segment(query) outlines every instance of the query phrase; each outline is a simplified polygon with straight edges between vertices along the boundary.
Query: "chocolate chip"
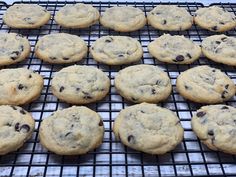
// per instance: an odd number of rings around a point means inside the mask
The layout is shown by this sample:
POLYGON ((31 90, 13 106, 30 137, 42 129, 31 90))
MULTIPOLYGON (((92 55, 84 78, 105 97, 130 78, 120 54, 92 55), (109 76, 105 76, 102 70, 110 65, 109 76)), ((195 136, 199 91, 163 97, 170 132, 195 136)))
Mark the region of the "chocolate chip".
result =
POLYGON ((14 56, 9 57, 13 60, 17 59, 20 54, 20 52, 18 51, 14 51, 10 54, 14 56))
POLYGON ((69 60, 69 58, 67 57, 63 57, 63 60, 69 60))
POLYGON ((22 44, 20 47, 21 53, 24 49, 24 46, 22 44))
POLYGON ((19 34, 15 35, 18 37, 23 37, 23 35, 19 34))
POLYGON ((58 59, 55 57, 49 57, 49 59, 54 60, 58 59))
POLYGON ((133 135, 129 135, 127 139, 128 139, 128 142, 134 144, 135 142, 135 137, 133 135))
POLYGON ((153 93, 151 94, 156 94, 156 91, 153 87, 151 91, 153 93))
POLYGON ((226 106, 224 106, 220 109, 230 109, 226 106))
POLYGON ((20 130, 22 130, 27 133, 28 132, 30 131, 30 126, 26 124, 23 124, 20 128, 20 130))
POLYGON ((164 25, 168 22, 166 20, 163 20, 162 24, 164 25))
POLYGON ((228 93, 225 89, 222 93, 221 97, 222 99, 226 98, 225 95, 226 94, 228 93))
POLYGON ((19 128, 20 123, 16 123, 15 126, 15 131, 20 131, 20 126, 19 128))
POLYGON ((145 113, 142 109, 141 112, 141 113, 145 113))
POLYGON ((220 44, 222 42, 218 41, 215 41, 216 44, 220 44))
POLYGON ((216 31, 218 29, 217 26, 213 26, 211 29, 214 31, 216 31))
POLYGON ((87 92, 82 91, 82 92, 85 96, 82 98, 87 99, 92 99, 92 96, 87 92))
POLYGON ((222 22, 218 22, 222 25, 226 24, 223 22, 222 22))
POLYGON ((184 56, 182 55, 178 55, 175 59, 176 62, 179 62, 184 61, 184 56))
POLYGON ((5 125, 11 127, 13 125, 9 123, 8 123, 5 125))
POLYGON ((61 92, 65 89, 64 86, 61 86, 59 90, 59 92, 61 92))
POLYGON ((214 131, 213 130, 209 130, 208 133, 208 135, 213 136, 214 136, 214 131))
POLYGON ((207 112, 200 111, 202 112, 199 112, 195 115, 198 117, 202 117, 207 114, 205 113, 207 112))
POLYGON ((161 84, 161 80, 157 80, 156 83, 156 85, 160 85, 161 84))
POLYGON ((225 89, 228 89, 229 85, 228 83, 226 86, 225 84, 225 89))
POLYGON ((25 114, 27 113, 22 109, 21 108, 20 113, 24 115, 25 114))
POLYGON ((216 72, 215 68, 214 70, 213 68, 212 72, 216 72))
POLYGON ((132 101, 136 102, 137 101, 139 100, 133 97, 131 97, 132 101))
POLYGON ((124 56, 124 54, 118 54, 118 56, 119 58, 123 58, 124 56))
POLYGON ((103 126, 103 121, 101 120, 100 119, 99 126, 103 126))
POLYGON ((191 60, 192 56, 188 53, 186 54, 188 58, 189 57, 191 60))
POLYGON ((10 106, 15 110, 16 110, 18 109, 14 106, 10 106))
POLYGON ((69 132, 65 134, 65 138, 66 137, 73 132, 69 132))
POLYGON ((157 15, 158 15, 162 14, 159 12, 154 13, 157 15))
POLYGON ((189 86, 185 85, 184 86, 186 90, 190 90, 191 88, 189 86))
POLYGON ((113 41, 113 39, 111 38, 108 39, 107 40, 106 38, 105 43, 109 43, 113 41))
POLYGON ((21 91, 24 87, 24 85, 20 84, 18 86, 19 91, 20 89, 21 91))
POLYGON ((79 91, 81 89, 78 87, 77 86, 76 91, 79 91))
POLYGON ((224 42, 227 41, 227 37, 223 37, 220 39, 224 42))
POLYGON ((28 77, 28 78, 32 78, 32 77, 31 73, 28 77))

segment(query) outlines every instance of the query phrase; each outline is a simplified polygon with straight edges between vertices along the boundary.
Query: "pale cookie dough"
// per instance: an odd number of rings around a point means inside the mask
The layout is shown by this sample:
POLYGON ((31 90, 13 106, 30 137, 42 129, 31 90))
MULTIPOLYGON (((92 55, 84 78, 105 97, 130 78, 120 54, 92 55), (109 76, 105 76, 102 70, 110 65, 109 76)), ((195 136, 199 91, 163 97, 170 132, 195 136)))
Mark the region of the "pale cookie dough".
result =
POLYGON ((74 104, 85 104, 98 101, 102 99, 106 96, 109 91, 110 85, 110 81, 106 74, 104 73, 100 70, 94 67, 90 66, 84 66, 74 65, 72 66, 66 67, 56 73, 52 80, 51 89, 52 87, 52 93, 58 98, 66 102, 74 104))
POLYGON ((136 65, 128 67, 119 71, 115 78, 115 87, 118 93, 126 99, 132 102, 138 103, 145 102, 153 103, 157 103, 166 99, 170 95, 172 88, 170 79, 166 73, 156 66, 149 65, 145 65, 141 64, 142 65, 136 65))
POLYGON ((28 57, 30 53, 30 44, 26 37, 23 37, 22 35, 14 33, 0 33, 0 66, 4 65, 8 65, 16 63, 22 61, 28 57))
POLYGON ((229 37, 225 35, 215 35, 205 38, 202 42, 202 51, 205 56, 211 60, 221 63, 229 65, 236 66, 236 38, 234 37, 229 37))
POLYGON ((90 49, 90 52, 93 57, 96 61, 110 65, 117 65, 128 64, 134 62, 136 62, 140 60, 143 54, 143 50, 141 45, 136 39, 126 36, 103 36, 95 41, 92 45, 90 49))
POLYGON ((176 82, 176 86, 179 93, 185 98, 190 100, 194 102, 210 104, 218 103, 223 102, 228 100, 235 95, 235 85, 233 81, 225 74, 218 69, 212 68, 208 66, 204 65, 205 66, 200 66, 189 69, 188 70, 181 73, 178 77, 176 82))
POLYGON ((7 9, 6 12, 3 17, 3 21, 10 27, 15 28, 39 28, 39 27, 44 25, 45 24, 50 20, 51 16, 51 14, 44 8, 36 4, 14 4, 7 9))
POLYGON ((112 30, 123 32, 128 32, 135 31, 142 28, 146 23, 146 18, 144 12, 138 8, 127 6, 119 6, 108 8, 107 8, 100 18, 100 22, 104 27, 114 29, 112 30))
POLYGON ((192 122, 191 120, 193 130, 202 142, 212 150, 221 151, 232 154, 236 154, 236 108, 230 106, 224 105, 212 105, 208 106, 204 106, 199 109, 196 114, 192 117, 192 122))
POLYGON ((201 27, 208 30, 216 32, 222 32, 227 31, 235 27, 236 27, 236 18, 234 14, 229 12, 222 8, 215 6, 210 6, 212 7, 201 8, 197 10, 194 18, 194 22, 201 27))
POLYGON ((201 49, 199 46, 189 39, 184 37, 185 36, 176 35, 172 36, 168 34, 164 34, 150 43, 148 46, 148 50, 153 57, 160 61, 168 63, 179 64, 188 64, 192 63, 198 59, 200 57, 201 53, 201 49))
POLYGON ((82 39, 78 36, 65 33, 54 33, 56 34, 52 34, 46 35, 40 38, 36 45, 35 49, 35 53, 38 58, 49 63, 58 64, 67 63, 71 63, 79 61, 83 59, 87 53, 87 46, 83 39, 82 39))
POLYGON ((68 4, 63 7, 56 13, 55 17, 55 21, 60 25, 67 28, 85 28, 90 26, 97 22, 100 16, 98 10, 91 5, 87 4, 79 3, 75 3, 77 4, 68 4))
POLYGON ((0 107, 0 155, 4 155, 10 152, 16 151, 18 149, 23 146, 24 143, 32 136, 34 129, 35 122, 31 115, 26 111, 20 107, 16 106, 3 105, 1 106, 0 107))
POLYGON ((155 28, 160 30, 175 31, 183 31, 188 29, 191 28, 191 27, 193 23, 193 18, 185 8, 183 8, 173 5, 157 5, 153 10, 148 13, 147 18, 149 24, 155 28))
POLYGON ((184 132, 179 119, 173 112, 167 109, 159 107, 154 104, 143 103, 132 106, 126 108, 121 111, 115 120, 113 127, 113 131, 117 139, 127 146, 133 149, 147 153, 152 154, 163 154, 172 150, 181 142, 183 138, 184 132))
POLYGON ((39 74, 35 73, 31 70, 24 68, 19 68, 15 69, 4 69, 0 70, 0 105, 6 104, 13 105, 20 105, 32 102, 40 96, 41 91, 43 87, 43 78, 39 74))

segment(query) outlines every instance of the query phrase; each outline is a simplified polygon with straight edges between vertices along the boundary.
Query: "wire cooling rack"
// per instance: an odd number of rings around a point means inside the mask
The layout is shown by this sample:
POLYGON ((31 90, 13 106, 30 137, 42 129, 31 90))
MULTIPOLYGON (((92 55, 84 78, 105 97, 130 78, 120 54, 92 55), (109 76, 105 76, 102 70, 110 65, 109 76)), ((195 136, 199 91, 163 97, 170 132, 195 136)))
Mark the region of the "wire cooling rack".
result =
MULTIPOLYGON (((56 11, 67 4, 76 2, 40 1, 38 2, 32 1, 23 3, 32 3, 41 5, 51 12, 52 18, 48 24, 38 29, 30 30, 18 30, 6 27, 2 20, 2 16, 6 10, 8 5, 0 1, 0 32, 16 32, 26 36, 30 41, 32 51, 28 60, 8 67, 24 67, 32 69, 40 73, 44 78, 44 87, 40 98, 32 103, 24 106, 25 109, 31 112, 36 121, 36 129, 32 137, 22 148, 15 152, 0 157, 0 176, 154 176, 236 176, 236 156, 210 150, 199 141, 192 131, 190 124, 191 117, 201 105, 184 100, 177 92, 175 83, 178 75, 183 71, 194 66, 206 64, 221 69, 236 82, 236 72, 235 68, 216 63, 208 60, 204 57, 190 65, 186 65, 182 66, 178 65, 160 63, 148 54, 147 47, 148 43, 163 34, 168 32, 156 30, 147 25, 139 31, 128 33, 121 33, 106 29, 99 24, 94 25, 89 28, 79 30, 69 29, 65 29, 58 26, 53 19, 56 11), (42 120, 57 109, 71 106, 56 99, 52 94, 50 87, 50 83, 52 78, 56 72, 67 65, 53 65, 43 62, 35 57, 34 51, 34 47, 39 38, 47 34, 61 32, 76 34, 83 38, 89 46, 98 38, 105 35, 126 35, 131 36, 139 40, 143 46, 144 54, 141 63, 157 65, 167 72, 172 81, 173 91, 170 97, 165 101, 159 105, 170 109, 178 115, 184 128, 184 141, 173 151, 161 156, 148 155, 128 148, 124 146, 118 141, 116 141, 112 132, 112 125, 115 118, 120 110, 130 105, 115 92, 114 85, 114 77, 119 70, 126 66, 119 66, 117 67, 100 64, 94 61, 88 53, 86 57, 83 61, 76 63, 79 64, 92 65, 101 69, 110 77, 112 83, 109 95, 103 100, 87 106, 99 113, 104 120, 105 132, 103 143, 99 148, 85 155, 77 156, 59 156, 47 151, 40 145, 38 135, 38 129, 42 120)), ((128 5, 138 7, 146 13, 160 3, 100 2, 85 2, 91 4, 102 12, 109 7, 119 5, 128 5)), ((204 38, 215 33, 201 29, 194 24, 191 29, 183 32, 171 32, 171 34, 181 34, 189 38, 199 45, 204 38)), ((200 3, 167 3, 177 5, 185 8, 193 15, 196 10, 204 5, 200 3)), ((214 4, 220 6, 231 12, 236 13, 236 4, 214 4)), ((225 103, 236 107, 236 97, 225 103)), ((230 36, 236 36, 236 31, 232 30, 225 33, 230 36)))

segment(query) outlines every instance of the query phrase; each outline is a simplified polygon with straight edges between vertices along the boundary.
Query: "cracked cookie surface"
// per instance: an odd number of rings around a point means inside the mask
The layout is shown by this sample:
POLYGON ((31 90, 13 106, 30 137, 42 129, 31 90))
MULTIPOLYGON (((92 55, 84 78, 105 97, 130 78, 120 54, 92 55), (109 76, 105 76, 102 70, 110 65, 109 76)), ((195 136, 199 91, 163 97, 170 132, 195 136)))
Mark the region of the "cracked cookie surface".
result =
POLYGON ((157 5, 153 10, 148 13, 147 19, 149 24, 155 28, 160 30, 175 31, 181 31, 189 29, 192 26, 193 22, 193 18, 188 12, 185 8, 183 8, 173 5, 157 5))
POLYGON ((197 112, 192 118, 191 122, 193 131, 194 131, 201 141, 211 149, 213 150, 217 150, 222 151, 227 153, 236 154, 236 110, 234 107, 225 105, 211 105, 207 106, 204 106, 200 108, 197 112))
POLYGON ((185 98, 190 100, 194 102, 211 104, 223 102, 228 100, 235 95, 235 85, 233 81, 225 74, 218 69, 212 68, 208 66, 204 65, 206 66, 200 66, 189 69, 181 73, 178 77, 176 82, 176 86, 179 93, 185 98))
POLYGON ((82 39, 78 36, 65 33, 55 33, 57 34, 52 34, 46 35, 40 38, 35 47, 35 53, 38 58, 49 63, 59 64, 64 63, 71 63, 79 61, 87 54, 87 49, 88 51, 86 44, 83 39, 82 39))
POLYGON ((52 80, 51 89, 52 87, 52 93, 58 98, 66 102, 74 104, 85 104, 93 102, 95 102, 102 99, 106 96, 109 91, 110 85, 110 81, 106 74, 104 73, 100 70, 94 67, 90 66, 84 66, 75 65, 67 67, 66 67, 56 73, 52 80))
POLYGON ((16 106, 3 105, 0 108, 0 155, 3 155, 13 151, 16 151, 18 149, 31 137, 34 130, 35 121, 29 113, 20 107, 16 106))
POLYGON ((115 65, 128 64, 140 60, 143 54, 143 50, 141 45, 136 39, 126 36, 103 36, 95 41, 93 45, 91 46, 90 51, 93 57, 96 61, 110 65, 115 65))
POLYGON ((75 155, 84 154, 96 148, 101 144, 103 139, 104 129, 103 122, 100 116, 95 112, 85 107, 81 106, 74 106, 69 108, 68 108, 54 112, 52 115, 44 119, 41 124, 39 132, 40 139, 40 143, 47 149, 57 154, 64 155, 75 155))
POLYGON ((113 131, 117 139, 121 140, 121 142, 127 146, 136 150, 151 154, 163 154, 174 149, 182 140, 184 131, 182 127, 179 119, 173 112, 169 110, 155 105, 155 104, 142 103, 132 106, 128 107, 122 110, 121 111, 115 120, 113 127, 113 131))

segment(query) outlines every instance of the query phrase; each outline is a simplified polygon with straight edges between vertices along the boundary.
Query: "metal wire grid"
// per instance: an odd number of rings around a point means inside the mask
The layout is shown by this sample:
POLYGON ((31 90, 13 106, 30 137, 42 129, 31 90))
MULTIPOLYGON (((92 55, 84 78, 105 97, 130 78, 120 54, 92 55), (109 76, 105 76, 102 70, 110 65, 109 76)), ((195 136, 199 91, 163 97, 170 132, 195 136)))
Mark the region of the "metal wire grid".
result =
MULTIPOLYGON (((157 61, 147 53, 147 44, 162 34, 169 32, 155 30, 150 26, 146 25, 143 29, 130 33, 121 33, 106 29, 99 24, 93 26, 82 30, 66 29, 59 27, 53 19, 55 12, 66 4, 74 3, 76 2, 40 1, 29 1, 23 3, 35 3, 44 7, 52 13, 52 18, 48 24, 38 29, 30 30, 18 30, 7 27, 2 21, 2 16, 6 10, 7 6, 4 2, 0 2, 0 27, 2 32, 13 32, 20 33, 28 37, 30 41, 32 51, 28 60, 8 67, 24 67, 32 69, 44 76, 44 87, 40 98, 32 103, 23 107, 30 112, 31 112, 36 121, 36 129, 32 137, 22 148, 17 151, 4 156, 0 156, 0 176, 236 176, 236 157, 231 155, 212 151, 201 144, 192 131, 190 121, 193 114, 201 105, 184 100, 177 92, 175 83, 178 75, 183 71, 194 66, 206 64, 221 69, 236 82, 235 68, 216 63, 208 60, 204 57, 190 65, 181 66, 172 64, 165 64, 157 61), (118 95, 114 88, 114 77, 119 70, 126 66, 108 66, 95 62, 88 53, 86 58, 78 64, 92 65, 101 69, 110 77, 112 83, 109 95, 103 100, 87 106, 99 113, 104 120, 105 132, 103 143, 99 148, 85 155, 79 156, 59 156, 47 151, 40 145, 38 137, 38 130, 41 120, 60 108, 71 106, 56 99, 52 94, 50 88, 50 82, 55 72, 68 65, 53 65, 43 62, 35 57, 34 52, 34 47, 39 38, 46 34, 62 32, 78 35, 84 39, 89 46, 98 38, 105 35, 127 35, 135 38, 139 40, 143 46, 144 54, 141 63, 157 65, 167 72, 172 81, 173 91, 169 99, 159 105, 170 109, 176 113, 180 119, 185 131, 183 141, 175 150, 164 155, 158 156, 148 155, 128 148, 124 146, 118 141, 116 141, 112 132, 112 124, 119 111, 132 104, 127 102, 118 95)), ((91 4, 102 12, 107 8, 118 5, 128 5, 138 7, 146 13, 160 3, 110 2, 84 2, 91 4)), ((183 32, 171 32, 171 34, 181 34, 191 39, 199 45, 205 37, 215 34, 202 29, 194 25, 191 29, 183 32)), ((165 4, 174 4, 185 8, 193 15, 197 9, 204 6, 200 3, 162 3, 165 4)), ((214 4, 220 6, 231 12, 236 13, 236 4, 224 4, 214 4)), ((236 107, 236 97, 225 103, 236 107)), ((236 36, 236 31, 232 30, 225 34, 231 36, 236 36)))

